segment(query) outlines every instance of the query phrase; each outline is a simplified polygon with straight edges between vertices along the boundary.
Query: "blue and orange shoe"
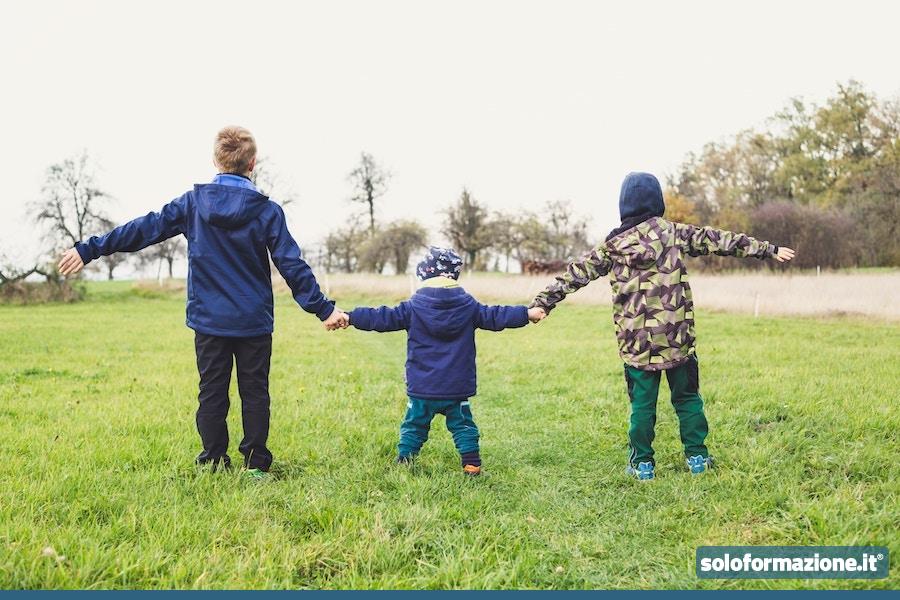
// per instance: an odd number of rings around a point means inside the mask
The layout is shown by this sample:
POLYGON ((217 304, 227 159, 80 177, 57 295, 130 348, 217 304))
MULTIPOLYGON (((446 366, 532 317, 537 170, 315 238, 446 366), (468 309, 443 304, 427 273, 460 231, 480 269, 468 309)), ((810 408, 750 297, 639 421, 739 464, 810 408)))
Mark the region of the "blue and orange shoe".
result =
POLYGON ((650 461, 646 462, 641 462, 635 467, 629 464, 626 470, 626 474, 635 477, 639 480, 645 481, 655 479, 655 474, 654 465, 650 461))
POLYGON ((470 464, 468 464, 463 466, 463 473, 467 476, 471 477, 475 477, 481 475, 481 468, 482 467, 470 464))

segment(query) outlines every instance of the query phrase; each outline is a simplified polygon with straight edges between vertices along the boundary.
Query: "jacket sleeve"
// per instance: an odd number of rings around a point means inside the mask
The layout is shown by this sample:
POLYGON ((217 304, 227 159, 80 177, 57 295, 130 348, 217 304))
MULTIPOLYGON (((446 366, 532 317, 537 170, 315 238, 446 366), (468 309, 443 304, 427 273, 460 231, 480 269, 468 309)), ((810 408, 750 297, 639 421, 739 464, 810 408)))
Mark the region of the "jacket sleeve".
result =
POLYGON ((122 225, 100 237, 94 236, 83 242, 76 243, 75 247, 85 264, 102 256, 106 256, 119 252, 134 252, 185 232, 186 206, 188 193, 168 203, 158 212, 152 212, 122 225))
POLYGON ((564 273, 556 277, 556 280, 543 291, 536 296, 530 306, 543 308, 548 314, 561 301, 569 294, 573 293, 602 276, 606 275, 612 267, 612 261, 604 247, 599 247, 578 260, 571 262, 564 273))
POLYGON ((772 257, 777 251, 777 246, 765 241, 760 241, 745 234, 716 229, 708 226, 702 227, 674 222, 676 240, 679 246, 691 256, 707 255, 711 253, 721 256, 750 257, 761 259, 772 257))
POLYGON ((478 328, 493 331, 500 331, 507 328, 517 328, 522 327, 528 324, 528 318, 527 307, 523 305, 515 306, 507 306, 499 305, 491 306, 479 304, 475 325, 478 328))
POLYGON ((377 308, 360 307, 353 310, 349 313, 351 325, 358 329, 367 331, 388 332, 408 329, 409 325, 410 311, 408 302, 403 302, 395 307, 382 306, 377 308))
POLYGON ((295 300, 305 312, 314 314, 322 321, 326 320, 334 310, 334 302, 329 300, 321 291, 312 270, 302 257, 300 248, 288 230, 284 213, 282 207, 272 202, 276 214, 269 224, 267 245, 274 264, 289 286, 295 300))

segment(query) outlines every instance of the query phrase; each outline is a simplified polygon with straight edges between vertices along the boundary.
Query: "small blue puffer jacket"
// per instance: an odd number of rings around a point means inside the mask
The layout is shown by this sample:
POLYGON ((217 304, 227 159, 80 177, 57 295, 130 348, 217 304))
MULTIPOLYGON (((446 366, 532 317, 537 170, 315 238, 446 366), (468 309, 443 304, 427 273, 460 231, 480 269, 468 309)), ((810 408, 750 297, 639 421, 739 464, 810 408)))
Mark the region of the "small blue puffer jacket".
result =
POLYGON ((477 388, 475 330, 482 329, 494 331, 525 326, 528 322, 527 306, 489 306, 480 304, 461 287, 426 287, 419 290, 408 300, 395 307, 357 308, 350 312, 350 324, 359 330, 390 331, 406 330, 408 334, 406 372, 407 393, 411 396, 428 399, 463 399, 475 396, 477 388))

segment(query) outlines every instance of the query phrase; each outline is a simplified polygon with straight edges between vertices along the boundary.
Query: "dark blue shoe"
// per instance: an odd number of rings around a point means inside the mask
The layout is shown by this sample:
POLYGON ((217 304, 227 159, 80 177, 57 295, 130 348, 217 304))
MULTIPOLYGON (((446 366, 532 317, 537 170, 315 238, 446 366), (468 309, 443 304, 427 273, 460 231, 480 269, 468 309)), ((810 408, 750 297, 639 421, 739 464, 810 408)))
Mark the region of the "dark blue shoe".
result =
POLYGON ((692 475, 697 475, 703 473, 708 469, 712 469, 714 465, 712 457, 704 457, 700 455, 687 458, 686 461, 688 467, 692 475))
POLYGON ((650 462, 639 462, 636 468, 629 464, 626 470, 626 474, 636 477, 639 480, 651 480, 655 478, 654 465, 650 462))

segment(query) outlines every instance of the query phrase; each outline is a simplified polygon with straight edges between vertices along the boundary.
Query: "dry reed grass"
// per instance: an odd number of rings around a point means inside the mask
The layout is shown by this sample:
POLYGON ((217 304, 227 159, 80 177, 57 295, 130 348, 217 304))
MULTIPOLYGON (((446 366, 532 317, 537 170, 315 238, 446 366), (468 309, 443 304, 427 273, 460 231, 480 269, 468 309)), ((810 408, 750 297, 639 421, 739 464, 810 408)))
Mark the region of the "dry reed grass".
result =
MULTIPOLYGON (((696 304, 699 308, 751 314, 817 316, 859 315, 900 321, 900 269, 891 271, 816 273, 781 274, 741 272, 726 274, 693 274, 690 280, 696 304)), ((412 276, 387 276, 360 274, 331 274, 320 276, 320 281, 332 297, 373 296, 398 300, 409 296, 416 284, 412 276)), ((471 294, 484 301, 527 302, 551 281, 553 277, 492 274, 472 274, 461 277, 461 283, 471 294)), ((606 281, 600 280, 570 296, 566 303, 606 305, 611 303, 609 286, 606 281)), ((277 277, 279 286, 284 290, 284 283, 277 277)))

